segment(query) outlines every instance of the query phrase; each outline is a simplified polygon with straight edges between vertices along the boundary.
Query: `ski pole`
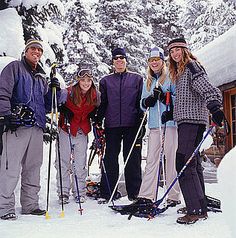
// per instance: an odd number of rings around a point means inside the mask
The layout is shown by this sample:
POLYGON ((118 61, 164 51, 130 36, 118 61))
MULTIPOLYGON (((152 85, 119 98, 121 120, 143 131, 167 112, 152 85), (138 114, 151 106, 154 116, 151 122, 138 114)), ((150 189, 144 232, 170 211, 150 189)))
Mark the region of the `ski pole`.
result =
POLYGON ((61 195, 61 212, 60 217, 64 218, 64 208, 63 197, 62 180, 62 171, 61 164, 60 147, 59 133, 58 122, 58 112, 57 101, 56 88, 54 88, 55 92, 54 94, 55 100, 55 107, 56 121, 57 137, 57 142, 58 158, 59 174, 60 189, 61 195))
POLYGON ((72 166, 74 177, 76 188, 76 190, 78 198, 79 210, 78 210, 82 216, 82 212, 83 210, 81 204, 80 197, 79 188, 78 179, 76 171, 75 163, 74 150, 74 144, 73 146, 72 141, 70 127, 69 125, 67 126, 68 130, 69 139, 71 150, 71 154, 72 166))
POLYGON ((126 160, 124 164, 123 170, 119 176, 119 177, 115 186, 112 193, 108 203, 108 205, 110 204, 112 200, 119 183, 124 172, 126 166, 128 162, 133 149, 135 145, 137 139, 142 127, 147 115, 149 109, 148 107, 144 114, 143 118, 141 122, 136 135, 132 145, 129 152, 126 160))
MULTIPOLYGON (((98 134, 96 129, 94 125, 93 128, 95 139, 97 145, 100 150, 101 162, 103 173, 104 173, 106 182, 110 196, 112 195, 111 187, 110 184, 106 170, 105 165, 103 160, 103 156, 104 150, 102 147, 102 146, 99 141, 98 134)), ((111 201, 113 206, 114 206, 114 202, 113 200, 111 201)))
MULTIPOLYGON (((160 165, 162 169, 163 177, 163 186, 165 192, 166 190, 166 182, 165 169, 165 165, 163 157, 164 147, 164 141, 163 143, 163 147, 162 158, 160 158, 160 165)), ((157 107, 158 113, 157 117, 159 120, 159 128, 160 140, 161 142, 165 139, 162 139, 166 137, 164 136, 166 135, 162 135, 161 120, 160 104, 160 100, 159 99, 157 103, 158 109, 157 107)), ((156 88, 161 87, 161 83, 160 85, 158 81, 156 83, 156 88)), ((157 192, 156 194, 156 200, 157 198, 157 192)), ((157 175, 160 176, 160 173, 157 175)), ((164 134, 164 132, 162 133, 164 134)), ((166 128, 165 129, 166 131, 166 128)), ((159 187, 159 184, 158 185, 159 187)), ((166 201, 165 202, 166 204, 166 201)))
MULTIPOLYGON (((53 127, 54 111, 54 97, 55 91, 53 87, 52 90, 52 96, 51 109, 50 126, 50 134, 49 151, 49 157, 48 168, 47 185, 47 195, 46 208, 46 212, 45 217, 46 219, 50 219, 51 218, 49 214, 49 198, 50 184, 51 166, 52 147, 52 131, 53 127)), ((56 73, 56 64, 53 64, 51 68, 50 78, 52 79, 56 73)))
POLYGON ((205 135, 202 139, 201 141, 193 152, 192 154, 187 161, 181 170, 177 175, 165 192, 161 199, 160 199, 155 202, 154 203, 156 207, 154 208, 157 209, 160 204, 161 204, 169 192, 175 184, 184 171, 195 156, 197 156, 197 154, 201 146, 207 137, 211 132, 214 126, 210 126, 205 135))
MULTIPOLYGON (((161 140, 161 147, 160 158, 158 172, 156 193, 156 197, 155 201, 157 201, 159 187, 161 174, 161 169, 164 165, 163 161, 164 159, 164 148, 165 138, 166 130, 167 126, 165 121, 165 123, 164 128, 161 140)), ((170 93, 168 90, 166 93, 166 108, 167 112, 170 104, 170 93)), ((165 192, 166 190, 166 182, 165 184, 165 192)), ((165 172, 163 169, 163 173, 165 172)), ((160 120, 159 123, 160 125, 160 120)), ((164 177, 163 178, 164 180, 164 177)))

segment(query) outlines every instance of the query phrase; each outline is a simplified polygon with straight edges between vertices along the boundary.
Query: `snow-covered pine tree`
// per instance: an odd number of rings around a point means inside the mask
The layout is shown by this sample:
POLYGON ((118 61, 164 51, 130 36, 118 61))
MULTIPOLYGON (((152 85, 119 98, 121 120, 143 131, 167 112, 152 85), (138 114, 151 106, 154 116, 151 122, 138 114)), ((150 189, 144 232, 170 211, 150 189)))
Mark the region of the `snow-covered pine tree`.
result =
POLYGON ((181 11, 181 7, 173 0, 147 0, 143 1, 146 2, 145 11, 144 17, 146 18, 146 22, 147 24, 151 24, 152 30, 152 36, 154 39, 154 44, 161 47, 166 51, 167 44, 171 39, 182 36, 183 34, 183 30, 182 26, 178 23, 179 21, 179 16, 181 11))
POLYGON ((63 74, 67 80, 72 80, 75 76, 78 70, 82 68, 89 68, 93 70, 96 78, 97 78, 106 73, 109 72, 108 66, 102 62, 102 58, 99 47, 102 43, 97 38, 97 32, 98 26, 94 14, 95 5, 84 4, 82 1, 76 0, 72 1, 66 1, 66 11, 67 9, 66 18, 66 22, 67 26, 64 35, 64 43, 67 51, 68 57, 68 63, 63 69, 63 74))
POLYGON ((181 21, 185 30, 185 34, 188 41, 192 50, 195 50, 199 49, 216 38, 222 34, 235 24, 236 16, 235 5, 230 1, 222 1, 217 4, 213 1, 209 0, 205 1, 198 0, 194 1, 188 0, 186 6, 186 10, 183 14, 181 21))
POLYGON ((1 0, 0 3, 0 10, 4 10, 4 9, 8 8, 9 4, 9 0, 1 0))
POLYGON ((128 69, 144 74, 146 73, 146 61, 147 53, 152 43, 152 39, 149 34, 152 32, 151 28, 147 26, 143 20, 138 14, 137 8, 140 7, 140 2, 142 2, 138 0, 132 1, 127 1, 123 0, 119 1, 113 0, 109 1, 105 0, 99 0, 98 7, 96 11, 96 15, 98 16, 98 19, 102 26, 100 37, 104 43, 108 51, 106 55, 102 56, 107 64, 111 64, 111 56, 110 51, 116 47, 123 47, 126 49, 128 57, 128 69))
POLYGON ((15 7, 19 15, 22 19, 22 23, 24 32, 24 38, 25 42, 30 38, 34 38, 38 39, 43 40, 45 47, 45 52, 43 56, 42 60, 46 62, 46 60, 51 61, 63 62, 65 54, 60 26, 62 22, 64 11, 63 5, 58 1, 49 0, 43 3, 39 2, 33 2, 29 5, 27 1, 19 1, 5 0, 9 7, 15 7))

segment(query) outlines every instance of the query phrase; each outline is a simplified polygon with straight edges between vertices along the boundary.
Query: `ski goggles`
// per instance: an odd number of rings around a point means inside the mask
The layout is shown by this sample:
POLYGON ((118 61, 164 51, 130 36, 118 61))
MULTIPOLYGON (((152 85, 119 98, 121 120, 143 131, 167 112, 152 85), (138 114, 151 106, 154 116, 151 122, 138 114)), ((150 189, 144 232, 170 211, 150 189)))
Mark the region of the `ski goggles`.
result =
POLYGON ((93 74, 91 70, 89 69, 83 69, 79 71, 77 75, 79 78, 85 78, 83 77, 87 76, 91 78, 93 77, 93 74))

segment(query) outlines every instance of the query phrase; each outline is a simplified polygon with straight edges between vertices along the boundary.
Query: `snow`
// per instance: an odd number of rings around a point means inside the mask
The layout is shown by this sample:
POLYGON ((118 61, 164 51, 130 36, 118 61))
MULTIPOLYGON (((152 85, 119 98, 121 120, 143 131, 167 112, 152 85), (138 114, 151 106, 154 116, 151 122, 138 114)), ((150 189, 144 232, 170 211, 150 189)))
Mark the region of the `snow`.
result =
POLYGON ((236 70, 236 54, 231 52, 236 52, 236 24, 225 33, 206 45, 206 46, 194 53, 205 68, 209 76, 210 81, 213 85, 218 86, 231 82, 235 80, 236 70))
MULTIPOLYGON (((63 237, 67 236, 71 238, 77 237, 84 238, 102 237, 107 238, 112 236, 126 238, 140 237, 144 238, 155 237, 181 238, 186 237, 197 238, 201 237, 210 238, 232 238, 236 237, 235 223, 236 199, 236 190, 234 180, 234 172, 236 165, 236 148, 233 148, 224 158, 218 169, 218 183, 206 184, 207 195, 222 199, 222 203, 223 213, 209 213, 209 218, 208 220, 187 226, 177 224, 176 220, 178 216, 176 213, 177 208, 170 208, 166 212, 151 220, 133 217, 130 221, 126 216, 122 216, 113 212, 106 204, 99 206, 95 200, 89 199, 82 205, 83 209, 83 216, 78 213, 78 206, 72 199, 69 204, 65 206, 65 218, 59 217, 61 207, 58 203, 56 191, 55 168, 51 165, 50 197, 49 212, 51 219, 47 220, 43 217, 28 216, 20 214, 19 191, 19 183, 16 192, 16 212, 19 217, 17 221, 13 222, 5 221, 0 221, 0 230, 1 238, 24 238, 28 236, 35 238, 47 237, 54 238, 63 237)), ((202 62, 206 66, 212 81, 217 85, 227 82, 230 78, 231 73, 235 75, 235 66, 236 58, 235 54, 230 53, 235 51, 235 35, 236 25, 230 31, 221 36, 217 39, 206 46, 199 53, 199 58, 202 62), (214 65, 211 69, 209 63, 214 61, 214 65), (230 63, 234 61, 234 65, 230 63)), ((0 72, 4 66, 13 60, 19 59, 24 48, 23 30, 21 25, 21 20, 14 8, 4 10, 0 11, 0 55, 6 54, 6 57, 0 57, 0 72)), ((46 202, 47 179, 48 159, 48 152, 49 146, 45 144, 44 161, 41 172, 41 181, 40 202, 41 208, 46 208, 46 202)), ((48 23, 47 28, 38 30, 45 42, 56 43, 60 44, 59 40, 61 32, 60 29, 56 29, 52 24, 48 23)), ((26 7, 37 4, 41 6, 47 2, 55 2, 63 11, 63 6, 60 5, 60 1, 54 0, 47 1, 47 0, 38 1, 32 0, 12 0, 10 4, 17 5, 23 2, 26 7)), ((43 64, 48 57, 53 61, 53 55, 46 43, 45 48, 43 64)), ((97 175, 99 171, 97 162, 94 161, 91 171, 92 177, 98 179, 97 175)), ((208 148, 212 138, 208 138, 202 147, 202 150, 208 148)), ((116 203, 124 204, 128 203, 128 199, 125 197, 116 203)), ((92 4, 99 1, 97 0, 88 1, 83 0, 83 4, 92 4)), ((52 159, 54 160, 55 154, 53 149, 52 159)), ((49 73, 47 67, 45 72, 49 73)))
POLYGON ((22 51, 24 48, 23 31, 21 18, 20 17, 15 9, 16 8, 10 8, 0 11, 0 20, 1 24, 0 37, 0 55, 7 55, 16 58, 20 59, 22 51))
MULTIPOLYGON (((235 214, 231 215, 230 211, 235 211, 235 205, 231 202, 236 200, 235 184, 229 183, 229 179, 233 182, 232 173, 235 167, 236 147, 228 153, 219 168, 220 172, 221 183, 217 184, 206 184, 207 195, 219 198, 222 200, 223 213, 208 213, 209 217, 208 220, 199 222, 193 225, 186 226, 177 224, 175 219, 179 216, 176 213, 177 208, 170 208, 164 213, 149 221, 144 218, 138 218, 134 217, 129 221, 126 216, 114 213, 106 204, 100 205, 94 200, 88 198, 86 203, 82 204, 83 212, 81 216, 78 210, 78 205, 71 199, 69 204, 65 205, 65 218, 59 216, 61 212, 61 207, 58 203, 56 191, 55 168, 51 165, 49 212, 51 219, 46 219, 40 216, 20 215, 19 192, 19 186, 18 184, 16 195, 16 210, 19 217, 17 221, 12 222, 6 221, 0 221, 1 237, 8 238, 24 238, 29 235, 32 238, 37 238, 46 237, 55 238, 68 236, 72 238, 76 237, 85 238, 101 237, 106 238, 113 236, 117 238, 124 237, 135 238, 164 237, 179 238, 186 237, 197 238, 201 237, 210 238, 232 238, 230 231, 234 229, 235 214), (235 192, 229 194, 229 191, 235 192), (226 192, 229 187, 231 189, 226 192)), ((47 175, 48 163, 48 156, 49 145, 45 145, 44 149, 44 162, 41 171, 41 183, 40 200, 41 208, 46 208, 46 202, 47 175)), ((90 170, 92 179, 99 172, 98 165, 96 157, 90 170)), ((125 204, 129 203, 127 197, 123 197, 116 203, 125 204)), ((55 149, 53 146, 52 162, 55 157, 55 149)), ((90 134, 90 144, 92 138, 90 134)))

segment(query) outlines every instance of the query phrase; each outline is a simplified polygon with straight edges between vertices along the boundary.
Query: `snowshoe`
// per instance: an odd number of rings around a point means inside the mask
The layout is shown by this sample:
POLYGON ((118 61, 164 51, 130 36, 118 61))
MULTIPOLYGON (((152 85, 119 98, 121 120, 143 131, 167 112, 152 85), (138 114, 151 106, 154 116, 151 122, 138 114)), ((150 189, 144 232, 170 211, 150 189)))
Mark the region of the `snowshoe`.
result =
POLYGON ((207 203, 207 207, 210 211, 214 210, 222 212, 221 211, 221 201, 219 199, 208 196, 206 196, 207 203))
POLYGON ((132 212, 129 216, 128 219, 130 220, 132 216, 143 218, 146 218, 151 219, 167 210, 168 208, 167 206, 162 208, 157 207, 154 202, 152 205, 140 206, 136 212, 132 214, 132 212))
POLYGON ((119 205, 109 206, 111 209, 122 214, 123 215, 127 215, 131 213, 134 213, 139 210, 137 209, 142 206, 145 206, 153 204, 153 203, 150 199, 142 198, 138 198, 136 201, 128 205, 119 205))

